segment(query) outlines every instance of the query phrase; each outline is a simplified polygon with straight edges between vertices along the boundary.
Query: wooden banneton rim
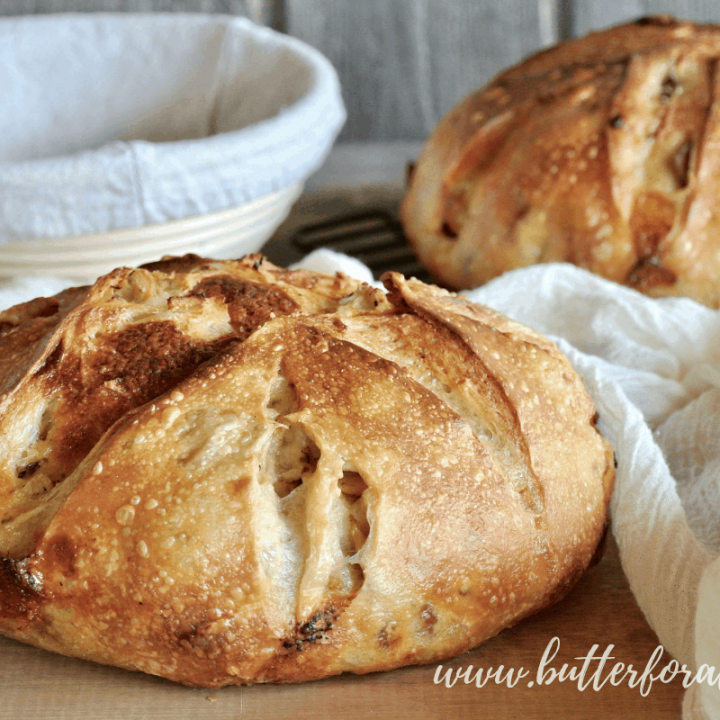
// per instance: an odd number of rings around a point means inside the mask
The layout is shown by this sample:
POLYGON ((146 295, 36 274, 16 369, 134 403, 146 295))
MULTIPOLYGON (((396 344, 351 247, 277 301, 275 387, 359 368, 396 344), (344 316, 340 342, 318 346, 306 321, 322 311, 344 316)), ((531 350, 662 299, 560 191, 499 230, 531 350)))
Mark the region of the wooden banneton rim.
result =
POLYGON ((153 261, 167 254, 180 255, 190 252, 222 258, 239 257, 259 250, 285 218, 302 191, 303 183, 297 183, 284 189, 230 209, 169 222, 102 233, 54 238, 44 238, 0 244, 0 277, 52 275, 86 281, 91 281, 119 266, 134 266, 153 261))

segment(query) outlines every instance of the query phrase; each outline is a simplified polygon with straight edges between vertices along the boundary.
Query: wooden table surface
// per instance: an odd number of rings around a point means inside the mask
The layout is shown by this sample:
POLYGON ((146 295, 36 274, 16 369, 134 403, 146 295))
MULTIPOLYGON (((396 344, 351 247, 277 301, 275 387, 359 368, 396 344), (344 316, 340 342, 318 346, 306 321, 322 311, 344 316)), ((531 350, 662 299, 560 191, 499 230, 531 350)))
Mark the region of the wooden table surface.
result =
MULTIPOLYGON (((642 672, 660 643, 635 602, 620 564, 617 547, 610 534, 602 560, 588 571, 568 597, 555 606, 507 630, 475 650, 447 662, 438 676, 436 664, 364 676, 344 676, 302 685, 239 687, 211 691, 187 688, 153 677, 63 657, 0 637, 0 719, 46 720, 81 719, 229 719, 358 720, 366 718, 415 720, 522 719, 583 720, 593 718, 645 720, 680 718, 683 689, 679 679, 667 684, 655 682, 646 697, 625 681, 615 687, 607 683, 601 690, 581 689, 571 680, 538 686, 536 674, 549 642, 558 637, 558 653, 547 667, 559 670, 564 663, 579 669, 594 644, 600 656, 612 644, 612 659, 607 662, 604 678, 614 663, 622 662, 642 672), (529 674, 513 688, 491 680, 481 688, 475 685, 474 672, 497 670, 501 665, 517 674, 521 668, 529 674), (435 682, 449 668, 454 673, 471 668, 468 684, 461 677, 452 688, 435 682)), ((306 222, 367 206, 396 208, 403 160, 413 149, 401 146, 396 153, 369 154, 365 151, 336 153, 266 249, 271 259, 288 262, 298 259, 287 249, 287 233, 306 222), (338 183, 354 158, 362 158, 355 176, 365 181, 343 191, 338 183), (388 175, 381 162, 397 170, 392 183, 379 182, 388 175)), ((666 654, 656 667, 655 673, 671 660, 666 654)), ((597 667, 596 662, 591 663, 588 678, 597 667)))

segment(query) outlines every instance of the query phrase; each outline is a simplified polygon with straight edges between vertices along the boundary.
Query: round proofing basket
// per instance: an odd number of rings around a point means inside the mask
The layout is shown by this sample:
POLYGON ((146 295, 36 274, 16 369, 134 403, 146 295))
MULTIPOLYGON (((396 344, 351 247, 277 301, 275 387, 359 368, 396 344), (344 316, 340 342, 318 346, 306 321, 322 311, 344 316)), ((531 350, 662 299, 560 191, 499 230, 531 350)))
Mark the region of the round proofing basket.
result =
POLYGON ((35 239, 31 242, 17 242, 0 245, 0 277, 53 275, 83 282, 91 281, 119 266, 135 266, 157 260, 165 255, 182 255, 190 252, 222 259, 235 258, 258 251, 287 216, 293 204, 302 192, 303 183, 296 183, 289 187, 237 207, 180 220, 99 234, 91 234, 68 237, 35 239))
POLYGON ((317 50, 293 38, 234 16, 174 13, 85 13, 0 19, 0 82, 7 111, 0 114, 0 278, 49 276, 88 281, 119 266, 136 266, 169 255, 197 254, 224 259, 258 251, 286 216, 308 178, 321 166, 345 118, 338 78, 331 64, 317 50), (128 83, 127 77, 142 77, 142 83, 128 83))

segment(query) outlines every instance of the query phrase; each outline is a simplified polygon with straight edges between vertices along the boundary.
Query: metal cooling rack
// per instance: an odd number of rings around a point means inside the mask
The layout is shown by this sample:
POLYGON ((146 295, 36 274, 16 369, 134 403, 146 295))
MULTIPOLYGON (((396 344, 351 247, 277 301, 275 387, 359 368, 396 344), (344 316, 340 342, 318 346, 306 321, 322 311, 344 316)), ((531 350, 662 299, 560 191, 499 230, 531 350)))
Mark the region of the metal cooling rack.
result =
POLYGON ((363 211, 304 225, 294 230, 288 238, 293 249, 304 256, 313 250, 325 247, 351 256, 359 260, 369 267, 377 280, 386 271, 397 271, 408 277, 415 277, 427 282, 431 281, 429 275, 417 262, 412 251, 407 243, 399 220, 386 210, 380 209, 368 209, 363 211))

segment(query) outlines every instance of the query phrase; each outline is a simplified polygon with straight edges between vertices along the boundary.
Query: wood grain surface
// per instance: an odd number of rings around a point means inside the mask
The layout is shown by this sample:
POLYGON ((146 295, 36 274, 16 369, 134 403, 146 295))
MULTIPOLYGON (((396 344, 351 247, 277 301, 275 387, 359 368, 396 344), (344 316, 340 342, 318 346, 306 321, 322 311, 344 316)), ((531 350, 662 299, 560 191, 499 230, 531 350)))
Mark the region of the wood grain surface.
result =
POLYGON ((88 13, 97 12, 191 12, 232 14, 251 17, 255 21, 264 24, 272 24, 273 11, 280 5, 272 0, 0 0, 0 15, 6 16, 68 12, 88 13))
POLYGON ((360 2, 338 2, 334 0, 286 0, 287 31, 323 51, 338 70, 348 111, 348 120, 340 140, 423 139, 439 120, 457 101, 508 65, 514 63, 541 45, 541 25, 538 4, 524 0, 505 0, 501 2, 433 2, 426 0, 364 0, 360 2))
POLYGON ((338 71, 349 115, 339 141, 423 140, 439 120, 453 105, 505 68, 538 49, 564 39, 649 14, 669 13, 701 22, 720 22, 720 4, 715 0, 503 0, 391 0, 149 0, 1 0, 0 16, 56 12, 127 12, 170 11, 238 14, 298 37, 319 49, 332 61, 338 71))
POLYGON ((600 3, 596 0, 573 0, 569 6, 573 18, 569 33, 573 36, 582 35, 590 31, 649 15, 668 14, 698 22, 720 23, 720 4, 715 0, 604 0, 600 3))

